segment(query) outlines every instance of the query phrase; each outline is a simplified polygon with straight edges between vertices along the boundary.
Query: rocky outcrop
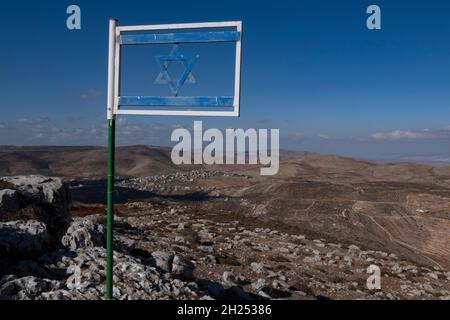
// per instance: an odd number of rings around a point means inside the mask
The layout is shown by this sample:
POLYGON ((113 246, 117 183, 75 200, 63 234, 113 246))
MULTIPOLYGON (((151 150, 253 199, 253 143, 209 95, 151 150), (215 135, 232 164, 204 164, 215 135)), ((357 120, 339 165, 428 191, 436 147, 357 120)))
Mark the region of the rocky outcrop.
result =
POLYGON ((70 214, 69 210, 70 202, 70 194, 60 178, 37 176, 18 176, 14 177, 4 177, 0 178, 0 221, 4 222, 24 220, 34 220, 39 221, 45 224, 51 237, 58 242, 70 224, 70 214))
MULTIPOLYGON (((72 253, 65 251, 54 252, 39 258, 39 264, 43 266, 57 277, 57 270, 65 270, 66 274, 58 281, 32 276, 18 277, 11 274, 0 279, 0 299, 73 300, 93 300, 102 299, 105 295, 105 287, 104 283, 106 254, 104 248, 94 247, 83 247, 72 253), (82 270, 79 266, 84 266, 82 270)), ((137 259, 119 252, 115 252, 114 279, 115 279, 114 298, 119 299, 194 299, 208 296, 205 292, 200 290, 197 284, 185 282, 160 273, 156 268, 143 264, 137 259)))
POLYGON ((42 279, 32 276, 28 276, 20 278, 19 278, 12 275, 5 277, 0 280, 0 299, 5 300, 26 300, 35 299, 40 296, 44 292, 46 292, 57 289, 59 285, 58 282, 46 279, 42 279))
POLYGON ((79 248, 99 246, 105 246, 105 227, 103 224, 95 223, 96 219, 88 219, 78 218, 73 221, 69 227, 65 235, 63 236, 61 241, 62 245, 69 249, 74 251, 79 248))
POLYGON ((67 205, 70 199, 70 196, 67 190, 64 186, 60 178, 40 176, 37 175, 33 176, 26 176, 4 177, 0 178, 0 186, 3 189, 10 189, 15 190, 23 197, 23 201, 28 203, 32 202, 50 204, 62 210, 67 210, 67 205))
MULTIPOLYGON (((40 263, 50 269, 55 267, 69 272, 64 279, 56 289, 41 293, 38 299, 103 299, 105 292, 105 286, 104 282, 106 253, 104 248, 96 247, 87 247, 78 249, 73 254, 63 251, 50 254, 41 259, 40 263), (80 266, 84 266, 81 270, 80 266)), ((115 281, 114 296, 117 299, 191 299, 206 295, 193 283, 189 283, 173 278, 168 274, 162 273, 156 268, 144 264, 138 259, 120 252, 114 252, 114 277, 115 281)))
POLYGON ((48 233, 46 225, 41 222, 32 220, 30 221, 19 221, 3 223, 0 223, 0 255, 9 257, 22 258, 35 257, 44 254, 49 249, 50 241, 50 237, 48 233))
POLYGON ((4 190, 0 190, 0 213, 3 212, 7 212, 9 213, 18 211, 20 208, 20 206, 17 192, 15 190, 9 189, 2 189, 4 190))
MULTIPOLYGON (((11 273, 0 277, 0 299, 102 299, 105 294, 105 267, 106 253, 104 247, 105 232, 104 217, 97 215, 74 219, 61 241, 65 249, 46 252, 49 239, 45 224, 36 221, 0 223, 0 238, 7 241, 0 242, 0 252, 7 256, 15 255, 23 258, 33 252, 35 260, 17 260, 10 270, 11 273)), ((132 256, 125 245, 115 238, 115 249, 123 251, 114 251, 114 277, 115 281, 114 294, 115 299, 180 299, 209 298, 208 292, 200 289, 196 283, 192 282, 195 264, 179 255, 163 251, 155 251, 149 259, 143 260, 132 256)), ((128 224, 122 219, 117 219, 118 228, 130 228, 128 224)))

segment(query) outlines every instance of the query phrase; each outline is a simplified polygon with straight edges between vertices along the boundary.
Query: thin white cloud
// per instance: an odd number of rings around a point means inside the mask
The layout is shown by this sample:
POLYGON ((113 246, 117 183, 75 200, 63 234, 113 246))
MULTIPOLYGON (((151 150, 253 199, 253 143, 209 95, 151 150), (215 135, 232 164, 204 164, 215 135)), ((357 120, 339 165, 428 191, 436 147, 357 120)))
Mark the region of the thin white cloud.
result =
POLYGON ((325 134, 318 134, 317 137, 322 140, 336 140, 336 137, 325 134))
POLYGON ((41 125, 48 124, 50 121, 49 117, 43 116, 44 117, 26 118, 20 118, 15 121, 19 124, 30 125, 34 126, 37 125, 41 125))
POLYGON ((95 89, 91 89, 81 95, 80 98, 84 100, 90 100, 95 99, 101 96, 102 96, 103 93, 100 91, 95 89))
POLYGON ((307 137, 303 134, 299 132, 292 132, 294 133, 289 133, 283 137, 287 138, 286 139, 291 141, 292 142, 303 142, 306 138, 307 137))
POLYGON ((396 130, 389 132, 380 132, 372 134, 371 138, 375 140, 385 140, 389 141, 404 140, 417 140, 432 139, 436 139, 449 138, 450 129, 438 130, 433 130, 425 129, 420 131, 410 130, 396 130))
MULTIPOLYGON (((65 121, 58 125, 56 124, 47 117, 41 117, 37 118, 21 118, 12 123, 3 125, 12 129, 8 132, 9 138, 4 135, 0 136, 0 145, 5 143, 26 144, 67 145, 105 145, 107 141, 107 127, 105 123, 100 123, 92 125, 83 125, 83 123, 74 123, 70 126, 65 124, 65 121)), ((173 144, 170 140, 172 130, 181 126, 178 124, 171 124, 159 122, 136 122, 120 116, 117 121, 116 132, 118 145, 133 145, 137 144, 156 145, 164 146, 173 144)))

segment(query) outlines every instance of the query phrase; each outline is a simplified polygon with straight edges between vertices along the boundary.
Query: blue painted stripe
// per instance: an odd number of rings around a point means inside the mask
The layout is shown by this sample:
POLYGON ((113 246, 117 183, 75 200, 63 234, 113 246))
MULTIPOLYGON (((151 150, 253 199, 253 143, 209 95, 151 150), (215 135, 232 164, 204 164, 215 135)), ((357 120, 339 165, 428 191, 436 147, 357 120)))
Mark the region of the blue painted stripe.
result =
POLYGON ((189 107, 195 106, 202 107, 233 107, 234 98, 229 96, 210 96, 188 97, 159 97, 137 96, 120 96, 119 99, 119 106, 166 106, 189 107))
POLYGON ((146 34, 124 35, 120 35, 120 44, 124 45, 145 44, 155 44, 178 43, 212 42, 222 42, 239 41, 241 38, 241 33, 234 31, 226 31, 222 32, 207 32, 185 33, 157 34, 146 34))

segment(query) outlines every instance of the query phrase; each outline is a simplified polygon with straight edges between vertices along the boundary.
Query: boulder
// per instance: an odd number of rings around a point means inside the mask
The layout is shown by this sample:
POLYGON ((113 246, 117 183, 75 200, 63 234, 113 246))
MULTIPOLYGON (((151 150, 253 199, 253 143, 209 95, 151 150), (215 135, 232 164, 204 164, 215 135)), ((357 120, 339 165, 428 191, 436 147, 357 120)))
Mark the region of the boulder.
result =
POLYGON ((173 259, 171 273, 176 276, 178 276, 186 280, 189 280, 193 278, 193 272, 195 268, 195 266, 192 262, 177 255, 175 255, 173 259))
POLYGON ((242 289, 243 288, 236 286, 234 286, 226 290, 226 297, 227 299, 236 300, 255 300, 255 297, 242 289))
POLYGON ((13 276, 8 276, 0 281, 0 300, 26 300, 35 299, 40 296, 44 292, 48 292, 58 288, 58 282, 45 279, 42 279, 31 276, 21 278, 17 278, 13 276))
POLYGON ((351 257, 356 257, 360 255, 360 248, 358 246, 354 245, 350 245, 348 248, 348 255, 353 256, 351 257))
POLYGON ((227 271, 225 271, 222 277, 225 284, 230 285, 236 285, 237 283, 236 275, 234 273, 227 271))
POLYGON ((0 256, 4 255, 9 257, 24 258, 39 256, 47 251, 50 244, 50 237, 46 225, 41 222, 33 220, 28 221, 16 221, 4 223, 0 223, 0 256))
POLYGON ((204 245, 196 247, 201 251, 205 252, 206 253, 213 253, 214 251, 213 247, 211 246, 202 246, 204 245))
POLYGON ((18 196, 16 191, 15 190, 7 189, 2 189, 4 190, 0 190, 0 215, 2 211, 3 212, 15 212, 19 210, 20 206, 18 196))
POLYGON ((66 209, 70 199, 70 195, 67 188, 63 184, 60 178, 40 176, 36 175, 29 175, 31 176, 26 176, 4 177, 0 178, 0 188, 5 189, 11 189, 15 190, 24 197, 24 200, 33 201, 40 203, 44 203, 59 207, 64 210, 66 209), (9 188, 3 188, 3 186, 7 186, 9 188))
POLYGON ((172 265, 174 257, 175 256, 171 253, 163 251, 156 251, 151 254, 157 267, 166 272, 170 273, 172 270, 172 265))
POLYGON ((220 283, 209 280, 203 279, 197 281, 198 286, 201 290, 205 291, 214 298, 216 299, 218 298, 222 298, 225 292, 224 286, 220 284, 220 283))
POLYGON ((230 285, 230 286, 243 284, 246 280, 242 275, 233 273, 234 272, 226 271, 225 271, 222 276, 225 285, 230 285))
POLYGON ((61 242, 63 246, 73 251, 79 248, 90 247, 103 247, 105 244, 105 229, 104 225, 96 223, 93 219, 82 218, 78 218, 73 221, 67 230, 66 234, 62 238, 61 242))
POLYGON ((58 243, 70 224, 70 213, 69 209, 70 203, 70 193, 60 178, 53 178, 35 175, 33 176, 26 176, 4 177, 0 178, 0 187, 1 191, 0 196, 0 221, 5 222, 23 220, 34 220, 46 223, 49 234, 56 240, 55 243, 58 243))
POLYGON ((303 260, 303 262, 308 263, 316 263, 321 261, 321 257, 318 255, 313 255, 311 256, 306 256, 303 260))
POLYGON ((256 290, 260 290, 264 288, 265 286, 266 288, 266 283, 265 279, 261 279, 261 278, 251 284, 252 288, 254 288, 256 290))
POLYGON ((259 274, 267 276, 268 274, 269 276, 269 271, 267 269, 262 263, 252 262, 250 266, 253 271, 259 274))

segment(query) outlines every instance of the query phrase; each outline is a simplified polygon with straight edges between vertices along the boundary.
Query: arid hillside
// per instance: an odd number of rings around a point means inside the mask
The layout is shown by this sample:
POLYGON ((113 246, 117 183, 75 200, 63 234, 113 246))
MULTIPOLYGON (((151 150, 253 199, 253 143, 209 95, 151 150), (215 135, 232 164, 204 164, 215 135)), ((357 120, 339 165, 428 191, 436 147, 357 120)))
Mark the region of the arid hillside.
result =
POLYGON ((285 224, 316 235, 350 243, 356 243, 375 249, 388 248, 390 252, 394 252, 414 261, 431 265, 450 266, 450 168, 407 163, 381 164, 331 156, 308 155, 281 163, 279 175, 271 178, 262 178, 257 175, 257 171, 246 172, 253 177, 254 182, 243 188, 228 188, 229 196, 245 198, 250 203, 249 208, 255 208, 247 214, 279 223, 285 224))
MULTIPOLYGON (((60 177, 70 180, 77 179, 105 179, 107 170, 107 148, 87 146, 71 147, 36 146, 28 147, 0 146, 0 176, 28 175, 37 174, 60 177)), ((185 170, 192 170, 193 166, 177 166, 172 163, 170 157, 171 149, 164 147, 140 146, 116 147, 116 174, 118 178, 124 178, 156 175, 185 170)), ((306 153, 293 151, 279 151, 282 159, 292 159, 306 153)), ((239 167, 231 166, 226 170, 247 169, 249 166, 239 167)))
MULTIPOLYGON (((62 177, 68 179, 102 179, 106 176, 107 152, 106 148, 94 147, 0 147, 0 176, 39 174, 50 176, 62 177)), ((116 172, 119 177, 133 177, 145 175, 166 173, 178 170, 179 169, 170 162, 170 149, 158 147, 137 146, 117 148, 116 163, 116 172)))
MULTIPOLYGON (((181 168, 171 164, 169 148, 137 146, 120 148, 117 153, 117 176, 124 179, 119 182, 117 201, 121 203, 147 202, 160 197, 201 210, 202 214, 220 214, 225 220, 229 216, 247 221, 256 220, 272 228, 342 243, 355 244, 371 250, 386 250, 416 263, 432 266, 450 267, 450 167, 435 167, 428 165, 401 163, 383 164, 340 157, 301 153, 283 152, 279 175, 273 176, 260 176, 258 166, 185 166, 181 168)), ((75 180, 73 191, 76 202, 75 210, 83 210, 84 205, 95 206, 87 211, 93 213, 103 211, 105 199, 103 182, 106 165, 106 149, 90 147, 38 147, 16 148, 0 148, 0 175, 37 174, 62 177, 66 180, 75 180)))

